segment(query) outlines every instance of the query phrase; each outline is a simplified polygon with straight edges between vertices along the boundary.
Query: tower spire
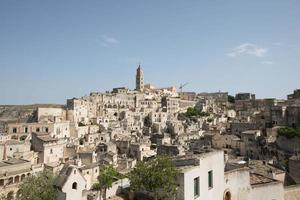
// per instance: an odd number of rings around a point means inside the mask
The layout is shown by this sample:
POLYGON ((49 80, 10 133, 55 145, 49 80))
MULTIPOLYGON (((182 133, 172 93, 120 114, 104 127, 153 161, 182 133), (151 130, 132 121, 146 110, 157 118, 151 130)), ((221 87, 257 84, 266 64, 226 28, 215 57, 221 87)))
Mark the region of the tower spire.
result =
POLYGON ((144 88, 144 76, 143 71, 141 67, 141 66, 140 62, 137 69, 136 78, 136 90, 142 92, 143 92, 144 88))

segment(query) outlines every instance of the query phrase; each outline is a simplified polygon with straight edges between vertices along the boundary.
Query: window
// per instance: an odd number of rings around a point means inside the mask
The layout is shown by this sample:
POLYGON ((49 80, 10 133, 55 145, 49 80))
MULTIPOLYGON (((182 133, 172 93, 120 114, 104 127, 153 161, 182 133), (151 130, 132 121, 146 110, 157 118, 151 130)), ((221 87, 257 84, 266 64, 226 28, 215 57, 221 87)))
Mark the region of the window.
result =
POLYGON ((208 174, 208 186, 209 188, 213 188, 213 171, 209 171, 208 174))
POLYGON ((26 126, 24 132, 27 133, 28 132, 28 128, 26 126))
POLYGON ((45 129, 45 132, 47 132, 47 134, 49 130, 47 126, 45 129))
POLYGON ((4 186, 4 179, 0 179, 0 186, 4 186))
POLYGON ((75 181, 72 185, 72 189, 73 189, 77 190, 77 183, 75 181))
POLYGON ((13 177, 10 177, 8 180, 8 184, 13 184, 13 177))
POLYGON ((17 133, 17 128, 13 128, 13 133, 17 133))
POLYGON ((53 154, 53 149, 50 149, 50 154, 53 154))
POLYGON ((199 190, 199 177, 195 178, 194 179, 194 197, 198 197, 200 193, 199 190))
POLYGON ((40 128, 36 128, 36 132, 40 132, 40 128))
POLYGON ((231 200, 231 193, 228 191, 227 191, 224 196, 224 200, 231 200))

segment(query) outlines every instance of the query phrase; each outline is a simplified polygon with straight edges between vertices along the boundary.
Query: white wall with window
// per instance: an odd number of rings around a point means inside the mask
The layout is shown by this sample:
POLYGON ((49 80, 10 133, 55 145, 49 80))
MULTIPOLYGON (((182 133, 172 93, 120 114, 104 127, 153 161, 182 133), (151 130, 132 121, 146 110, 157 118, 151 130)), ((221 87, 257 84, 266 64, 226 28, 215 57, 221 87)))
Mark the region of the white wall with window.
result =
POLYGON ((224 155, 222 151, 217 151, 213 152, 207 153, 199 156, 200 164, 196 166, 189 166, 179 167, 180 172, 177 179, 178 184, 178 188, 177 193, 178 200, 203 200, 201 199, 210 200, 223 199, 224 187, 224 155))

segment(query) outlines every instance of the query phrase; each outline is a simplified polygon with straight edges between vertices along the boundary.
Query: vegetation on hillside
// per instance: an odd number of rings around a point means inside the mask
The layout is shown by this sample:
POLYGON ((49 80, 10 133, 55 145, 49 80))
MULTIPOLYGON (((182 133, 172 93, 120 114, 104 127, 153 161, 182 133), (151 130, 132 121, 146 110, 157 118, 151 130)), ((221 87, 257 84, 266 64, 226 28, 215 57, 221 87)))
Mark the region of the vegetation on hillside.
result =
POLYGON ((191 108, 188 108, 186 113, 184 114, 188 117, 205 117, 209 116, 209 113, 203 112, 201 112, 194 108, 190 107, 191 108))
POLYGON ((0 195, 0 200, 13 200, 14 198, 14 193, 15 192, 11 191, 10 192, 9 191, 7 195, 3 194, 0 195))
POLYGON ((283 128, 278 129, 278 136, 283 136, 289 139, 295 138, 297 138, 295 137, 300 138, 300 129, 297 128, 285 127, 283 128))
POLYGON ((203 117, 207 117, 211 115, 210 114, 205 112, 202 112, 200 111, 195 108, 189 107, 185 113, 179 113, 178 118, 180 120, 189 120, 193 119, 192 120, 203 117))

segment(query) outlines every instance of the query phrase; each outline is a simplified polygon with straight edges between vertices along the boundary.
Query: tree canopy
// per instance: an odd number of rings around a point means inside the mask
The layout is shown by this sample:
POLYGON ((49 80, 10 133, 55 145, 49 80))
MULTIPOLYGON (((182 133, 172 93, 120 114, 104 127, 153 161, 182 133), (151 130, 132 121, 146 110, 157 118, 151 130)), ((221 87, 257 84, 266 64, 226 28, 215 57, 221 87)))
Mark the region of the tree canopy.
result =
POLYGON ((197 118, 206 117, 210 116, 210 114, 209 113, 200 111, 194 107, 189 107, 185 113, 179 113, 178 116, 178 120, 188 120, 197 121, 197 118))
POLYGON ((209 116, 209 113, 198 111, 197 109, 190 107, 186 110, 188 111, 184 114, 188 117, 204 117, 209 116))
POLYGON ((57 196, 56 190, 53 185, 54 185, 55 177, 53 173, 49 171, 44 171, 34 176, 30 176, 25 179, 20 185, 19 190, 17 193, 16 199, 19 200, 56 200, 56 196, 57 196))
POLYGON ((15 192, 11 191, 6 194, 8 195, 2 194, 0 196, 0 200, 13 200, 14 198, 14 193, 15 192))
POLYGON ((100 174, 98 177, 98 182, 93 185, 92 188, 94 190, 100 191, 102 193, 103 199, 106 199, 106 190, 112 187, 113 182, 117 179, 121 177, 121 175, 114 169, 112 165, 106 165, 100 168, 100 174))
POLYGON ((285 127, 283 128, 278 129, 278 136, 283 136, 290 139, 297 137, 300 138, 300 129, 297 128, 285 127))
POLYGON ((176 181, 177 171, 173 163, 170 158, 164 157, 158 157, 154 159, 147 162, 139 162, 131 173, 129 177, 130 177, 131 187, 134 191, 139 191, 146 192, 157 200, 160 199, 164 199, 167 197, 171 197, 175 195, 177 186, 176 181))

